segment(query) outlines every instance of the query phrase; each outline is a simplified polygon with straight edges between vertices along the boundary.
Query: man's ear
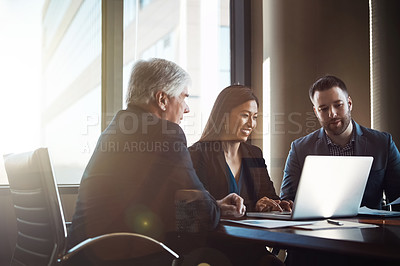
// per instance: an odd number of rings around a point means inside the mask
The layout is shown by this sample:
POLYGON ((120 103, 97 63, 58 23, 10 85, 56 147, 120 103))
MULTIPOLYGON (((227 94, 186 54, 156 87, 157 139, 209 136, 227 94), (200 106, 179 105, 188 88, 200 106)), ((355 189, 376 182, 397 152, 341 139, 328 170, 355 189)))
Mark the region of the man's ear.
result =
POLYGON ((353 107, 352 103, 352 100, 350 96, 348 96, 348 102, 349 110, 352 111, 352 105, 353 107))
POLYGON ((313 110, 316 117, 319 118, 318 115, 317 111, 315 106, 313 104, 313 110))
POLYGON ((157 106, 163 111, 166 111, 168 103, 168 97, 166 93, 162 91, 158 91, 157 93, 156 91, 155 97, 157 106))

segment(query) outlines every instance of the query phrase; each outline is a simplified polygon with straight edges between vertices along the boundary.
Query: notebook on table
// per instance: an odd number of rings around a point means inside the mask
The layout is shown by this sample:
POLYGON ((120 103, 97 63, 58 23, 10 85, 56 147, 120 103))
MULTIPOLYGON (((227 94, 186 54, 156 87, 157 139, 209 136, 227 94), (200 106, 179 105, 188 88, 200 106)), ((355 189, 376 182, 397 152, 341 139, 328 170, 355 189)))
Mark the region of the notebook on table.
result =
POLYGON ((247 212, 247 217, 293 220, 318 219, 336 217, 347 217, 356 216, 360 205, 373 161, 373 157, 367 156, 324 156, 310 155, 306 157, 296 195, 292 212, 247 212))

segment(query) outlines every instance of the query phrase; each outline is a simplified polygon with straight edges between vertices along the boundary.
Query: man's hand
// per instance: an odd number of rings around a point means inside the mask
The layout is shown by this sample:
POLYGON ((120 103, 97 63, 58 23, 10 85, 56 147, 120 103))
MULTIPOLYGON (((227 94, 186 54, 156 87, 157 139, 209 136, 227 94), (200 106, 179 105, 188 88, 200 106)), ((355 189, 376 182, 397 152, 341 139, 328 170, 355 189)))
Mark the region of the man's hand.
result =
POLYGON ((221 210, 221 216, 224 217, 234 217, 236 218, 241 217, 245 214, 246 208, 244 204, 243 205, 244 199, 235 193, 232 193, 220 200, 217 200, 217 203, 221 210))
POLYGON ((259 199, 256 204, 256 211, 262 212, 279 211, 290 211, 291 213, 293 206, 293 202, 284 200, 283 201, 279 200, 273 200, 267 197, 262 197, 264 198, 259 199))

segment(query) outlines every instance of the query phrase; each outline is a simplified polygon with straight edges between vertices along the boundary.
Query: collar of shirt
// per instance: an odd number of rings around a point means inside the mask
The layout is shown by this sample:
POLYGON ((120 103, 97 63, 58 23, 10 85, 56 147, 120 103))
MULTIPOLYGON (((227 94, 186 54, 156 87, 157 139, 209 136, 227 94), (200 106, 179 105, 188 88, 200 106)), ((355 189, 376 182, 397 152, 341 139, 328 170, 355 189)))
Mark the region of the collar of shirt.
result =
POLYGON ((353 143, 355 142, 355 131, 353 128, 352 136, 350 140, 343 148, 340 146, 334 143, 333 142, 325 132, 324 133, 326 138, 327 144, 329 148, 330 155, 337 156, 350 156, 354 154, 354 147, 353 143))

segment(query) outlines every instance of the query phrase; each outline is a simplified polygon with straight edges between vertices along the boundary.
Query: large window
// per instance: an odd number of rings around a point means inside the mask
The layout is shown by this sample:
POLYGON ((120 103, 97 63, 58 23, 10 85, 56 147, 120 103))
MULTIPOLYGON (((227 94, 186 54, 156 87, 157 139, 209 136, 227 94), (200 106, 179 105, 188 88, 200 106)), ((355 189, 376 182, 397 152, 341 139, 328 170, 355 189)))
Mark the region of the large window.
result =
POLYGON ((42 106, 41 145, 48 147, 53 164, 54 170, 58 183, 79 183, 83 171, 93 151, 100 131, 101 97, 101 1, 97 0, 71 1, 58 1, 52 0, 44 10, 43 23, 43 55, 44 59, 43 66, 42 106))
POLYGON ((0 185, 8 184, 3 162, 3 154, 22 152, 38 147, 40 140, 39 134, 40 114, 39 108, 41 76, 41 46, 42 48, 41 35, 42 28, 41 21, 41 12, 43 4, 43 0, 22 1, 0 0, 0 71, 1 75, 0 82, 0 119, 1 123, 0 136, 0 185))
POLYGON ((185 118, 181 125, 186 134, 189 146, 199 139, 217 94, 225 87, 230 84, 230 53, 229 0, 156 0, 148 1, 124 0, 124 89, 123 94, 125 96, 131 68, 136 60, 154 57, 164 58, 175 62, 188 71, 192 78, 193 83, 189 91, 190 96, 188 102, 191 112, 185 118))
MULTIPOLYGON (((32 100, 38 111, 24 109, 29 113, 29 120, 33 123, 31 136, 38 136, 30 141, 32 145, 24 145, 19 149, 15 149, 15 144, 10 144, 10 149, 2 150, 2 154, 9 152, 20 152, 34 149, 40 146, 49 148, 56 178, 59 184, 78 184, 94 149, 102 127, 102 115, 113 116, 101 106, 105 96, 102 80, 104 69, 102 58, 102 52, 109 43, 102 41, 102 17, 105 13, 101 0, 33 0, 42 33, 37 33, 38 46, 34 54, 39 54, 35 69, 39 71, 34 75, 42 83, 32 100)), ((188 102, 191 111, 185 118, 181 125, 186 134, 189 146, 199 139, 215 99, 219 91, 230 84, 230 47, 229 0, 121 0, 123 4, 123 59, 122 88, 111 88, 122 93, 124 102, 120 105, 125 108, 125 97, 131 68, 135 61, 152 57, 164 58, 175 62, 188 71, 193 81, 188 102)), ((8 183, 3 169, 0 169, 0 183, 8 183)), ((104 2, 113 6, 116 2, 104 2)), ((19 64, 23 65, 24 61, 20 59, 19 64)))

